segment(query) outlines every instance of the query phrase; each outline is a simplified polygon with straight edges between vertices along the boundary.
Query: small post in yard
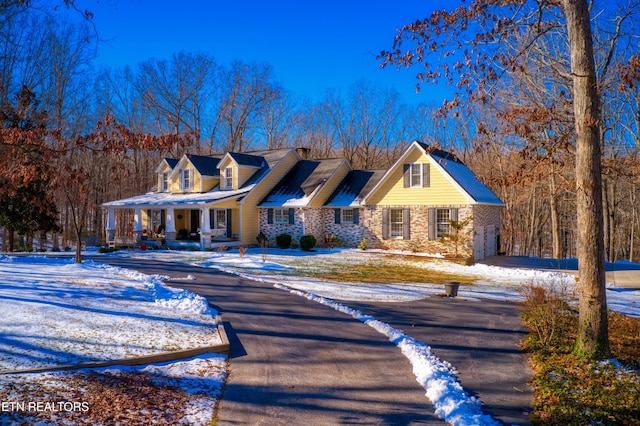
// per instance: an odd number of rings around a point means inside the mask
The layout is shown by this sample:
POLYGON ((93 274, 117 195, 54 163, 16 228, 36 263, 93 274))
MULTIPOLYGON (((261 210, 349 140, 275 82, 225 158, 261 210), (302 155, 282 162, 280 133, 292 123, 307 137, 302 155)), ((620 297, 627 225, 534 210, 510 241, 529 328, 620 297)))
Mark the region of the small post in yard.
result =
POLYGON ((460 282, 454 281, 450 281, 445 283, 445 291, 446 297, 456 297, 457 295, 460 282))

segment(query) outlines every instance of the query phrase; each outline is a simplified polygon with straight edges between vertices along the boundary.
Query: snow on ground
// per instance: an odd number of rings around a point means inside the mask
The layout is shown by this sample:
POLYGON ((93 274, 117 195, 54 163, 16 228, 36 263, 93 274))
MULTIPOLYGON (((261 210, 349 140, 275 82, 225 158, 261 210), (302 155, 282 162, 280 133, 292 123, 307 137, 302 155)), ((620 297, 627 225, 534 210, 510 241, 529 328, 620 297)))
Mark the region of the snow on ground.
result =
MULTIPOLYGON (((89 261, 77 266, 68 258, 52 259, 0 256, 0 330, 0 372, 33 367, 126 357, 215 343, 217 338, 213 318, 215 314, 199 296, 165 287, 162 283, 163 277, 146 275, 89 261)), ((272 283, 277 287, 341 311, 371 326, 395 343, 412 364, 415 376, 436 409, 436 414, 452 424, 495 424, 494 420, 482 413, 480 400, 466 394, 457 379, 455 367, 436 357, 426 343, 417 341, 401 331, 336 301, 406 301, 443 294, 443 286, 432 284, 358 284, 329 282, 305 277, 308 272, 320 273, 330 267, 382 261, 390 252, 348 249, 321 249, 311 252, 271 249, 265 253, 255 248, 242 257, 238 251, 219 252, 129 251, 109 255, 151 258, 215 268, 272 283)), ((198 424, 213 416, 213 408, 226 374, 226 358, 213 356, 156 366, 109 368, 92 372, 103 378, 110 375, 144 374, 153 380, 176 385, 193 395, 177 404, 187 410, 181 414, 185 424, 198 424)), ((521 300, 519 289, 528 284, 542 285, 575 295, 576 281, 572 275, 556 272, 504 268, 484 265, 464 266, 438 259, 418 264, 439 271, 478 277, 474 284, 460 286, 459 297, 474 301, 485 299, 521 300)), ((0 393, 8 388, 14 391, 1 395, 4 402, 18 400, 20 390, 31 389, 34 383, 45 390, 44 401, 69 392, 68 373, 42 373, 33 375, 0 375, 0 393)), ((609 286, 607 295, 610 308, 628 315, 639 316, 638 291, 624 290, 609 286)), ((402 257, 393 257, 400 271, 405 261, 402 257)), ((58 424, 65 414, 49 413, 58 424)))
MULTIPOLYGON (((264 281, 285 284, 289 287, 334 300, 349 301, 409 301, 443 294, 443 286, 439 284, 381 284, 329 282, 305 277, 299 271, 321 272, 327 268, 362 263, 379 262, 390 254, 409 254, 415 258, 414 253, 374 250, 363 251, 356 249, 318 249, 312 253, 299 250, 284 250, 269 248, 265 257, 259 249, 248 249, 246 255, 240 256, 237 250, 214 252, 189 252, 143 251, 122 253, 113 255, 138 256, 165 261, 175 261, 205 267, 210 267, 264 281)), ((461 285, 458 296, 470 300, 490 299, 519 301, 523 298, 520 292, 524 286, 534 284, 565 292, 569 296, 577 296, 577 284, 574 276, 563 272, 499 267, 481 264, 466 266, 435 257, 426 262, 411 262, 411 266, 418 266, 448 273, 478 277, 472 285, 461 285)), ((610 309, 634 317, 640 316, 640 290, 621 289, 607 284, 607 301, 610 309)), ((407 261, 394 256, 393 262, 397 263, 399 271, 407 261)))
MULTIPOLYGON (((133 254, 165 261, 176 261, 206 267, 212 267, 258 280, 270 282, 276 287, 328 306, 351 316, 374 328, 399 347, 412 364, 414 374, 435 408, 436 415, 453 425, 489 425, 500 424, 490 417, 482 413, 480 400, 467 394, 457 379, 455 367, 435 356, 427 343, 417 341, 403 332, 336 301, 407 301, 443 294, 442 285, 428 284, 386 284, 338 283, 306 278, 295 274, 296 268, 308 271, 321 271, 328 266, 345 265, 380 261, 390 252, 331 249, 319 249, 311 253, 294 250, 269 249, 267 253, 249 250, 243 257, 237 252, 200 252, 180 253, 152 252, 133 254)), ((439 271, 477 277, 477 281, 470 285, 461 286, 458 295, 468 300, 496 299, 501 300, 522 300, 520 288, 533 284, 574 297, 577 290, 575 276, 566 273, 528 269, 516 269, 476 264, 468 267, 436 258, 429 262, 410 263, 439 271)), ((624 291, 608 286, 607 296, 610 308, 627 315, 640 316, 640 306, 638 302, 638 291, 624 291)), ((394 257, 399 271, 404 261, 394 257)))
MULTIPOLYGON (((2 402, 30 403, 60 401, 62 383, 75 373, 5 374, 19 370, 48 367, 92 361, 108 361, 222 343, 215 322, 216 311, 209 307, 205 299, 189 292, 172 289, 162 284, 163 277, 147 275, 90 261, 77 265, 70 258, 14 257, 0 255, 0 374, 0 395, 2 402), (38 387, 39 398, 26 391, 38 387)), ((209 394, 195 398, 186 416, 196 414, 205 425, 213 416, 213 408, 219 396, 226 369, 226 356, 196 358, 178 363, 169 363, 161 366, 131 367, 126 371, 134 371, 183 386, 191 393, 196 375, 208 386, 209 394), (203 362, 210 367, 211 377, 204 373, 203 362)), ((7 411, 3 405, 2 413, 10 413, 10 418, 0 417, 0 425, 19 421, 28 421, 29 415, 37 412, 35 404, 32 410, 23 409, 17 404, 7 411)), ((55 423, 65 420, 62 415, 49 420, 55 423)), ((57 410, 47 410, 51 416, 57 410)), ((113 375, 114 367, 107 374, 113 375)))

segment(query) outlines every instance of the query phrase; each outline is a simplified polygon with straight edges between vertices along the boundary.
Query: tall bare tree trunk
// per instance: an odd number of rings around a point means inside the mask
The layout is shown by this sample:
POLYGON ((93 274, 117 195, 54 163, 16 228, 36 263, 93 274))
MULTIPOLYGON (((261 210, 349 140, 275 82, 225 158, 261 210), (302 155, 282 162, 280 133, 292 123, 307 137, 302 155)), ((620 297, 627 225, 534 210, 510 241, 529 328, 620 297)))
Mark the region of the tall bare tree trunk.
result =
POLYGON ((566 19, 570 48, 574 111, 576 130, 576 165, 579 277, 579 327, 576 348, 577 352, 591 358, 603 358, 609 355, 607 307, 605 289, 604 235, 602 192, 599 98, 595 71, 593 45, 587 0, 564 0, 563 5, 566 19))
POLYGON ((558 194, 557 194, 555 170, 552 170, 549 183, 550 187, 549 189, 550 193, 549 202, 550 200, 550 211, 552 231, 552 257, 556 259, 562 258, 562 244, 559 215, 558 206, 558 194))

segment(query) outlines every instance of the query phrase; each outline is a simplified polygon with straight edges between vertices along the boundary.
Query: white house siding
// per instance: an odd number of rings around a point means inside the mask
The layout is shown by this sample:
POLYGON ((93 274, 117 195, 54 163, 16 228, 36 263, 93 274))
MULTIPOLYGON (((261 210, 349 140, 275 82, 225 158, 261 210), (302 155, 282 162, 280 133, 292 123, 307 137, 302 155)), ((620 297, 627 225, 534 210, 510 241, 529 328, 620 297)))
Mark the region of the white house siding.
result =
POLYGON ((485 256, 490 256, 496 254, 500 251, 499 242, 501 230, 501 220, 502 206, 488 205, 473 205, 473 223, 475 228, 478 229, 482 227, 484 234, 484 250, 485 256), (488 241, 487 240, 487 228, 492 225, 495 227, 495 233, 493 241, 493 245, 495 248, 495 252, 491 253, 487 252, 488 241))

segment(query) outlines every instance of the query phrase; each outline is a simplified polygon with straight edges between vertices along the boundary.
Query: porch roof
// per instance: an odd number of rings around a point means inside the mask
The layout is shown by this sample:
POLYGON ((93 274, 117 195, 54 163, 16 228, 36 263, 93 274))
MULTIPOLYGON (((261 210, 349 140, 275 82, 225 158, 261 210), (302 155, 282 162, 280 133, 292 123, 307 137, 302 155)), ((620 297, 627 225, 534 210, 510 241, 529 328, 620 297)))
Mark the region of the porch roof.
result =
POLYGON ((235 198, 240 198, 250 191, 254 185, 251 185, 237 190, 221 190, 217 187, 209 192, 201 193, 177 193, 151 192, 141 195, 107 202, 100 205, 104 208, 129 208, 149 206, 169 206, 192 205, 201 205, 210 204, 235 198))

